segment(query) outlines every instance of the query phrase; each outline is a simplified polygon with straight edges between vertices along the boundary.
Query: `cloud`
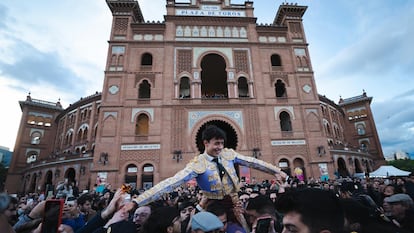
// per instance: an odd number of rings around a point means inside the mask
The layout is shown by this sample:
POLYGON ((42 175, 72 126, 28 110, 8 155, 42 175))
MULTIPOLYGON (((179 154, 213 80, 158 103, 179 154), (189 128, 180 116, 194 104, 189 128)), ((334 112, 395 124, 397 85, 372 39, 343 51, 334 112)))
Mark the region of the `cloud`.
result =
POLYGON ((41 84, 42 83, 48 83, 57 89, 63 91, 68 89, 77 92, 82 92, 82 88, 81 84, 82 79, 65 66, 64 63, 56 53, 45 53, 38 50, 30 45, 22 42, 16 44, 16 48, 12 50, 17 51, 17 55, 22 57, 17 57, 15 62, 11 65, 0 61, 0 69, 2 73, 2 76, 11 78, 20 81, 21 85, 28 87, 41 84))
POLYGON ((8 14, 8 10, 4 5, 0 4, 0 29, 2 29, 6 28, 6 26, 5 22, 8 14))
POLYGON ((414 106, 414 100, 406 99, 398 99, 394 98, 389 100, 378 103, 374 103, 372 106, 372 110, 375 117, 376 125, 378 130, 379 136, 385 155, 389 155, 398 150, 402 150, 408 152, 414 152, 414 146, 414 109, 406 106, 414 106))
POLYGON ((318 84, 328 97, 336 96, 342 94, 359 92, 364 88, 379 101, 407 90, 401 89, 401 82, 407 83, 404 87, 414 86, 414 81, 410 75, 414 62, 412 41, 414 40, 414 33, 411 26, 414 19, 414 4, 410 3, 389 4, 379 1, 369 1, 362 6, 355 9, 355 4, 346 5, 342 4, 341 13, 348 12, 350 18, 342 17, 324 20, 330 22, 321 22, 322 25, 337 25, 336 29, 329 29, 321 35, 321 30, 314 28, 309 41, 311 50, 315 55, 312 60, 315 71, 315 77, 318 84), (342 84, 339 92, 334 84, 342 84), (356 29, 347 29, 347 26, 352 27, 356 29), (349 25, 350 21, 355 25, 349 25), (319 42, 320 37, 323 43, 319 42))

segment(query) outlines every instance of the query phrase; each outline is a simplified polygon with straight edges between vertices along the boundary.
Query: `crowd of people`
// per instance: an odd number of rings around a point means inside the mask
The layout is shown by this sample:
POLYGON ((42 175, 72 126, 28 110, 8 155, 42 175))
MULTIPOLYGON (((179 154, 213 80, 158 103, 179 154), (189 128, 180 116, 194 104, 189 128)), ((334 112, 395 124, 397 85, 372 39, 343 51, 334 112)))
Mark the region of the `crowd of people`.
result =
POLYGON ((235 206, 232 200, 225 198, 221 200, 213 200, 206 198, 201 189, 197 186, 183 185, 163 196, 158 200, 139 207, 134 201, 143 192, 139 190, 112 189, 110 186, 99 192, 95 190, 75 195, 55 190, 54 196, 45 197, 45 195, 36 193, 22 194, 15 197, 5 193, 0 194, 0 232, 25 232, 41 233, 46 198, 60 198, 64 200, 62 223, 59 228, 59 233, 94 233, 105 232, 118 233, 200 233, 204 232, 241 233, 314 232, 348 233, 353 232, 391 232, 395 233, 414 232, 414 176, 401 178, 385 179, 341 179, 326 181, 311 179, 302 182, 296 179, 281 183, 274 180, 253 184, 242 183, 238 195, 239 203, 235 206), (237 217, 239 213, 243 214, 248 224, 247 230, 237 217))
POLYGON ((6 194, 0 194, 0 231, 7 233, 125 233, 357 233, 397 233, 414 232, 414 210, 413 206, 414 188, 414 177, 390 179, 339 179, 326 182, 310 179, 305 182, 301 176, 292 180, 284 171, 274 165, 258 159, 240 154, 231 149, 224 148, 226 138, 225 131, 214 125, 210 125, 203 131, 202 136, 205 152, 195 157, 181 170, 171 177, 160 182, 144 192, 133 190, 131 186, 124 184, 121 188, 113 190, 109 183, 105 189, 97 189, 81 194, 66 180, 58 185, 54 193, 49 192, 47 196, 34 194, 22 195, 16 198, 6 194), (248 184, 240 181, 235 168, 236 164, 251 167, 274 175, 274 180, 248 184), (58 217, 56 221, 46 221, 50 218, 60 216, 59 212, 49 211, 48 207, 52 201, 47 201, 48 197, 63 200, 58 202, 62 208, 61 225, 58 217), (192 179, 196 180, 197 186, 185 185, 192 179))

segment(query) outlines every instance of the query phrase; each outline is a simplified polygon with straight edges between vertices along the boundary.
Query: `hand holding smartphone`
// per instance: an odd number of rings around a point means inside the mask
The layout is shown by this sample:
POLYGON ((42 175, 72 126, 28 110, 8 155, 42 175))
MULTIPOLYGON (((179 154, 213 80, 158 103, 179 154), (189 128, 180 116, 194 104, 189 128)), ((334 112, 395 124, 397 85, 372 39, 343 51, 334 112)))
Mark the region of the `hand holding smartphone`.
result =
POLYGON ((256 226, 255 233, 269 233, 269 229, 271 225, 272 219, 272 218, 268 217, 270 218, 266 218, 258 219, 257 222, 256 226))
POLYGON ((61 199, 51 199, 46 201, 45 205, 44 214, 42 222, 42 228, 41 233, 58 233, 58 229, 61 223, 63 208, 64 201, 61 199))

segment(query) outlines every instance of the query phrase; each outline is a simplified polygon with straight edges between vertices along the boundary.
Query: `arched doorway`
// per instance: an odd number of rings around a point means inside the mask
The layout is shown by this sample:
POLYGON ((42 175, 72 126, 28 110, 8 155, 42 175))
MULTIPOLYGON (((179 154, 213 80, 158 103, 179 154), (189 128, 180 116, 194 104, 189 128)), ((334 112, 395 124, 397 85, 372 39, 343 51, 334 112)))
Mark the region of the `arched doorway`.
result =
POLYGON ((281 158, 278 164, 282 171, 286 173, 287 175, 292 176, 289 162, 287 159, 283 158, 282 160, 281 158))
POLYGON ((54 189, 53 182, 53 175, 52 170, 51 172, 50 170, 46 172, 45 178, 44 189, 46 194, 48 194, 49 191, 52 191, 52 193, 54 189))
POLYGON ((338 175, 341 177, 348 177, 349 175, 349 173, 346 167, 346 164, 343 158, 338 158, 337 162, 338 166, 338 175))
POLYGON ((361 167, 360 161, 357 159, 355 159, 354 162, 355 169, 355 173, 363 173, 363 171, 361 167))
POLYGON ((74 168, 70 168, 66 170, 65 174, 64 178, 65 176, 65 179, 68 179, 69 184, 70 184, 74 183, 72 184, 76 185, 76 172, 74 168))
POLYGON ((29 190, 27 191, 32 192, 36 192, 37 175, 36 173, 34 174, 32 174, 30 185, 29 190))
POLYGON ((293 160, 294 171, 294 175, 298 180, 303 181, 304 181, 306 176, 305 171, 304 162, 301 158, 297 158, 293 160))
POLYGON ((365 162, 366 173, 367 172, 368 173, 372 172, 371 167, 370 169, 370 165, 367 159, 365 162))
POLYGON ((235 149, 237 148, 238 140, 237 134, 235 130, 231 125, 224 121, 218 120, 213 120, 205 123, 200 127, 197 133, 196 138, 196 144, 198 149, 200 153, 204 153, 204 145, 202 139, 202 133, 207 126, 210 125, 215 125, 225 131, 227 139, 225 143, 224 147, 228 148, 235 149))
POLYGON ((154 185, 153 176, 154 169, 153 165, 149 164, 145 164, 143 167, 142 174, 142 188, 146 190, 150 189, 154 185))
POLYGON ((138 170, 137 166, 133 164, 129 164, 126 168, 125 175, 125 183, 130 185, 133 189, 136 189, 137 185, 137 176, 138 170))
POLYGON ((201 62, 201 80, 202 82, 201 87, 201 91, 203 98, 227 98, 228 96, 227 80, 226 63, 223 57, 217 54, 209 54, 204 56, 201 62))

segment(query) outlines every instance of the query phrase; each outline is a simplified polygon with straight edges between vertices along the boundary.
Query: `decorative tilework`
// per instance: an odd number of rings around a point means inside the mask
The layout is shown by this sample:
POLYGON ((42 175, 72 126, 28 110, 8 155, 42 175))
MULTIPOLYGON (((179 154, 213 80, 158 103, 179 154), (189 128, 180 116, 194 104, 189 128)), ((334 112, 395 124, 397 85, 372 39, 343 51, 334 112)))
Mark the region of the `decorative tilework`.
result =
POLYGON ((202 119, 209 116, 214 115, 220 115, 225 116, 230 118, 242 129, 244 128, 243 123, 243 116, 242 111, 192 111, 188 113, 188 130, 191 131, 194 125, 202 119))

